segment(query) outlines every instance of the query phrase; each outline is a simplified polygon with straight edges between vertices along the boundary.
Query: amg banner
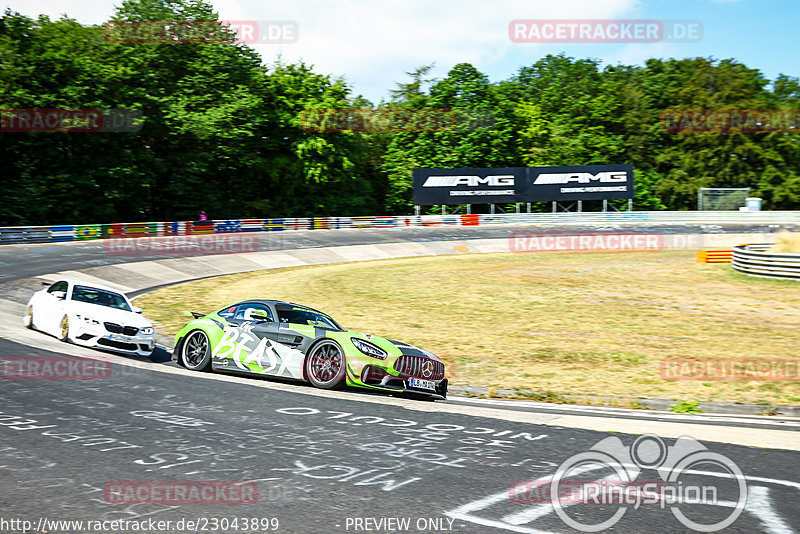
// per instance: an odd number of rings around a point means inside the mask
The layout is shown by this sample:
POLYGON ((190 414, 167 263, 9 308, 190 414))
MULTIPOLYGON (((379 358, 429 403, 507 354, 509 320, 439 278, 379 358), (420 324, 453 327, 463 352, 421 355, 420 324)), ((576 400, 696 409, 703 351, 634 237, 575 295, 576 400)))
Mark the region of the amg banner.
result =
POLYGON ((423 168, 413 170, 413 184, 414 204, 419 205, 509 203, 520 202, 565 201, 584 200, 634 198, 633 165, 619 165, 563 166, 558 167, 472 168, 443 169, 423 168))
POLYGON ((525 185, 527 168, 460 168, 454 169, 422 168, 413 170, 413 186, 414 204, 419 205, 512 203, 525 201, 519 195, 519 189, 525 185))
POLYGON ((634 198, 633 166, 629 164, 615 165, 564 166, 552 167, 531 167, 527 169, 528 173, 525 194, 527 202, 591 200, 634 198))

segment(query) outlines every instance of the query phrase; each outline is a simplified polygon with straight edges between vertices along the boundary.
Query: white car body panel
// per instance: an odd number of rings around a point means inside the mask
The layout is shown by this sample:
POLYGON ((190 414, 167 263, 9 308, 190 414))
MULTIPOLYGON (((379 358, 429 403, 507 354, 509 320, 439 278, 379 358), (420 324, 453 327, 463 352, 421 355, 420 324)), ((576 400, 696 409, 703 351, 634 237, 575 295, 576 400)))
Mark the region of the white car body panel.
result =
POLYGON ((109 292, 122 296, 129 307, 133 308, 127 296, 115 290, 93 284, 61 280, 33 294, 26 307, 26 322, 29 307, 33 308, 33 328, 60 338, 62 318, 67 315, 69 326, 69 342, 80 345, 123 353, 150 356, 154 347, 154 336, 152 332, 152 323, 141 315, 135 312, 87 302, 72 300, 74 286, 80 286, 109 292), (134 335, 127 335, 123 332, 110 332, 104 323, 112 323, 121 327, 131 327, 137 330, 134 335), (52 290, 55 285, 65 283, 67 287, 64 300, 57 298, 52 290), (144 334, 140 331, 144 328, 150 329, 151 334, 144 334))

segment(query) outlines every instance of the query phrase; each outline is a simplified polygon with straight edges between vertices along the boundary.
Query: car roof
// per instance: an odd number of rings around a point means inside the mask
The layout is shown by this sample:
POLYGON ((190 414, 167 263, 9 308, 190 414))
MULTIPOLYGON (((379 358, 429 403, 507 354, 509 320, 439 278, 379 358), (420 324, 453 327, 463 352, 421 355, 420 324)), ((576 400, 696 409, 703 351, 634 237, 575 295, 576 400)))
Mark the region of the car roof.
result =
POLYGON ((258 303, 275 305, 279 304, 299 307, 310 310, 320 312, 312 307, 286 301, 270 299, 257 298, 253 299, 249 299, 237 302, 229 306, 250 303, 258 303))
POLYGON ((81 286, 110 292, 123 295, 127 297, 124 292, 110 287, 99 284, 71 279, 60 279, 55 281, 52 283, 61 282, 66 282, 72 286, 81 286))

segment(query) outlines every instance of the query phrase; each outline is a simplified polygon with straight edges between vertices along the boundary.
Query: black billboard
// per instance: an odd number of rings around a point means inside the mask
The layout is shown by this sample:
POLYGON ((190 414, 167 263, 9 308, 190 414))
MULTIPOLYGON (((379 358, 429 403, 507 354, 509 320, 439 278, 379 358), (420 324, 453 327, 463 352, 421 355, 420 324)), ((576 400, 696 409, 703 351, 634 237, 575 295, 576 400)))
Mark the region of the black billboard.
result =
POLYGON ((566 201, 634 198, 633 166, 628 164, 610 165, 497 168, 457 168, 453 169, 423 168, 413 170, 413 186, 414 204, 418 205, 514 203, 519 202, 566 201))
POLYGON ((419 205, 512 203, 525 201, 520 198, 519 188, 524 186, 526 179, 526 168, 460 168, 452 169, 430 168, 413 169, 413 184, 414 204, 419 205))
POLYGON ((633 166, 629 164, 615 165, 559 166, 547 167, 528 167, 525 195, 528 202, 553 201, 564 202, 582 200, 622 199, 634 198, 633 166))

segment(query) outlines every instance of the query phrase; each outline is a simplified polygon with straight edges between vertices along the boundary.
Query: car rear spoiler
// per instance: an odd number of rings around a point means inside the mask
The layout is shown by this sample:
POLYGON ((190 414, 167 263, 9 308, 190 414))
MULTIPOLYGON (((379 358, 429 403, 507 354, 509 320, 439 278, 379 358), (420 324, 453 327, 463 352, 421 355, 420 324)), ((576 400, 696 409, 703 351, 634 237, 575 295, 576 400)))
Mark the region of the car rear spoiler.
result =
POLYGON ((187 316, 191 316, 196 319, 201 318, 205 316, 205 314, 194 312, 184 311, 183 314, 187 316))

